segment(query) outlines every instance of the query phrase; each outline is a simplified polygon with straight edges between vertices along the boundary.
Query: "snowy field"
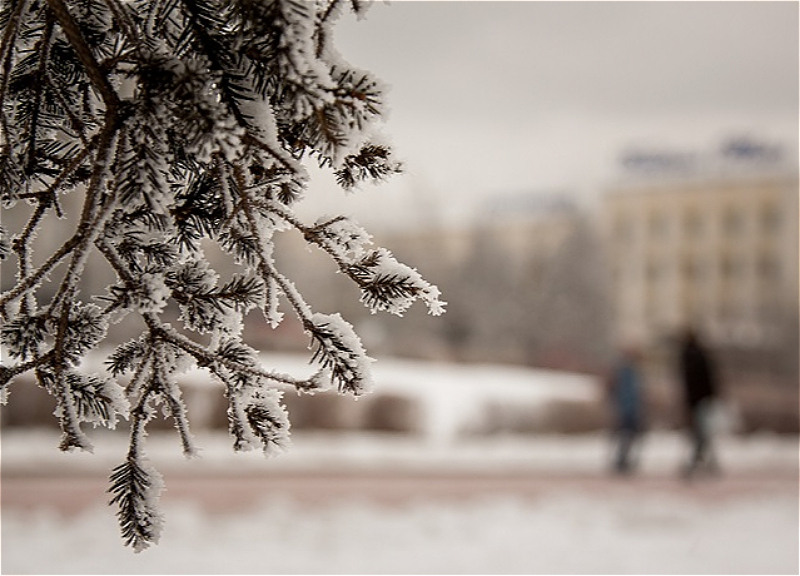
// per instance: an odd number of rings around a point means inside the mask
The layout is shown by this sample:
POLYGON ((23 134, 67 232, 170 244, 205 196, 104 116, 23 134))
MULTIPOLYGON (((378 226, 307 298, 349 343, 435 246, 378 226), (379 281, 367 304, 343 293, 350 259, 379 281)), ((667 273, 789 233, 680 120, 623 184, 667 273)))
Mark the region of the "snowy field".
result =
MULTIPOLYGON (((644 447, 641 475, 631 480, 606 476, 607 440, 604 436, 525 438, 521 437, 456 443, 448 448, 408 439, 373 436, 297 436, 290 454, 266 461, 257 454, 231 455, 227 439, 217 435, 197 438, 205 450, 203 459, 185 462, 175 458, 178 448, 175 437, 155 435, 151 438, 151 458, 166 476, 166 526, 159 545, 136 555, 122 546, 112 510, 103 505, 102 483, 90 496, 92 503, 76 514, 65 514, 50 506, 23 509, 4 490, 2 516, 2 573, 7 574, 353 574, 482 573, 597 574, 606 573, 771 574, 798 573, 797 440, 768 436, 748 439, 720 438, 719 448, 726 474, 721 479, 702 479, 689 487, 674 474, 686 451, 680 436, 653 433, 644 447), (313 502, 291 497, 292 489, 259 496, 243 510, 213 511, 201 501, 177 497, 177 485, 170 498, 170 475, 223 476, 233 470, 255 477, 269 470, 299 477, 346 471, 350 474, 399 473, 516 474, 522 487, 528 477, 538 490, 478 492, 459 498, 442 498, 422 490, 397 502, 334 492, 313 502), (582 478, 576 482, 559 482, 558 478, 582 478)), ((77 472, 102 474, 119 459, 124 447, 114 436, 99 437, 95 454, 60 455, 54 451, 55 432, 31 434, 4 434, 2 456, 6 480, 44 470, 74 478, 77 472)))

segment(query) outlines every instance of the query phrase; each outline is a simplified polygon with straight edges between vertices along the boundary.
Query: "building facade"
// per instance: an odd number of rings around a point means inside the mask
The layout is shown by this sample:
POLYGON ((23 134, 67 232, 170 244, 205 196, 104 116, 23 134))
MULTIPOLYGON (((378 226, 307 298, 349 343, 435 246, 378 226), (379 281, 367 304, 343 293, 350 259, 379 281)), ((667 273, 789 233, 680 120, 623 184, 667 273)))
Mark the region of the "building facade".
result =
POLYGON ((798 287, 798 182, 796 176, 773 175, 756 177, 741 176, 699 180, 684 179, 658 183, 621 186, 609 191, 604 198, 603 221, 611 266, 617 336, 621 339, 634 339, 649 345, 690 325, 699 329, 717 344, 748 347, 771 347, 781 338, 787 321, 796 321, 800 291, 798 287))

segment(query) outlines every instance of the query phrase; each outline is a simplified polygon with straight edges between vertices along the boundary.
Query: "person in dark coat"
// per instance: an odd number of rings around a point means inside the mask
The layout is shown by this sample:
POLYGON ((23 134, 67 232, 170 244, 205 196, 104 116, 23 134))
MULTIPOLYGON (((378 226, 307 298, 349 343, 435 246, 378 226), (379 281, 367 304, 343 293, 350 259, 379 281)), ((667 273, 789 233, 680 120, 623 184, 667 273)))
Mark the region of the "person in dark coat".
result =
POLYGON ((684 388, 685 407, 689 433, 692 445, 692 454, 684 472, 687 477, 693 475, 702 465, 711 471, 718 472, 718 465, 712 448, 710 428, 710 413, 713 402, 718 393, 715 368, 709 353, 693 329, 687 329, 682 338, 679 361, 681 378, 684 388))
POLYGON ((626 474, 632 472, 635 466, 633 452, 640 438, 643 428, 643 378, 639 360, 639 354, 635 348, 630 347, 623 350, 615 364, 608 382, 608 394, 615 421, 615 427, 616 451, 613 465, 614 471, 620 474, 626 474))

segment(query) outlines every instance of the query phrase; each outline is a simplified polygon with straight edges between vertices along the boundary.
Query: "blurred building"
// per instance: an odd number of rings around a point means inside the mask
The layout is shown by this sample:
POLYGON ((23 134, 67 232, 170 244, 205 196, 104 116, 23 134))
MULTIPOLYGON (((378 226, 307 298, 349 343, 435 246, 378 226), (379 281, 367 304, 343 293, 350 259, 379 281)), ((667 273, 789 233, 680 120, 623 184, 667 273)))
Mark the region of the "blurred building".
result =
POLYGON ((579 209, 573 200, 573 193, 567 190, 532 190, 499 195, 483 202, 478 208, 471 220, 451 224, 409 228, 403 232, 375 236, 377 243, 403 250, 407 247, 414 252, 429 251, 434 246, 443 260, 451 264, 463 263, 473 257, 480 244, 491 242, 513 268, 520 268, 524 260, 549 258, 555 252, 574 230, 579 209))
POLYGON ((603 204, 603 222, 612 269, 615 328, 619 339, 632 338, 649 344, 690 324, 698 328, 718 345, 738 347, 773 347, 785 336, 787 322, 798 325, 798 181, 796 168, 781 163, 781 149, 740 139, 727 142, 711 159, 688 155, 628 154, 622 163, 634 173, 631 178, 607 191, 603 204))
MULTIPOLYGON (((388 352, 403 356, 514 363, 584 372, 597 372, 610 351, 606 272, 599 235, 595 221, 576 200, 575 194, 567 190, 540 189, 497 195, 484 203, 471 221, 410 230, 376 238, 376 242, 390 247, 400 259, 418 266, 423 275, 441 289, 448 303, 447 314, 427 325, 423 319, 417 324, 413 311, 403 322, 386 328, 388 352)), ((373 316, 372 325, 387 325, 391 320, 373 316)))

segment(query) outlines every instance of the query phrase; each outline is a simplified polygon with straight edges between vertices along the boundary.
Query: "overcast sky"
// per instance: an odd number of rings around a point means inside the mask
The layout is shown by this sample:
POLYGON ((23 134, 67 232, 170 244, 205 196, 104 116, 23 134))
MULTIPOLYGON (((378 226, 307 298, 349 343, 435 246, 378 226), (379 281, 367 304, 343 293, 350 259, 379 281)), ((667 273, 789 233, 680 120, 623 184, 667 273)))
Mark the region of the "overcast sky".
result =
MULTIPOLYGON (((483 198, 532 190, 567 189, 582 195, 596 194, 616 171, 621 150, 634 146, 713 151, 726 136, 744 134, 796 144, 798 131, 798 2, 646 2, 402 1, 374 4, 363 21, 344 15, 337 25, 334 40, 343 57, 354 66, 370 70, 390 86, 387 99, 391 112, 382 129, 406 164, 407 173, 386 185, 364 187, 355 198, 348 198, 343 208, 365 222, 395 222, 433 209, 437 218, 469 213, 483 198)), ((342 197, 323 179, 312 186, 309 201, 324 195, 332 212, 342 197)))

